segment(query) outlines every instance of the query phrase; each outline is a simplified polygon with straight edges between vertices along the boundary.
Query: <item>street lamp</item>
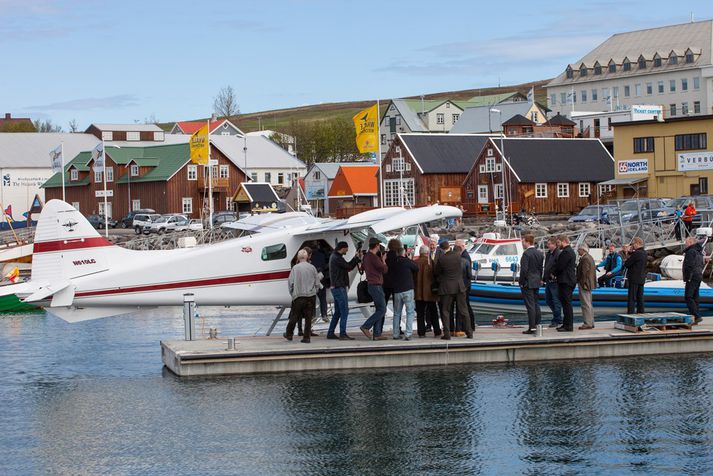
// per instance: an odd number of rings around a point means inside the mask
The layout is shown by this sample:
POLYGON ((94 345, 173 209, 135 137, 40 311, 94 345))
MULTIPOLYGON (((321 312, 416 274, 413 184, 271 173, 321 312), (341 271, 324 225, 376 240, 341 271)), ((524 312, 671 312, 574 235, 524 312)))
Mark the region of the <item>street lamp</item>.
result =
MULTIPOLYGON (((107 202, 108 202, 107 198, 106 179, 106 156, 107 152, 106 147, 103 146, 104 162, 104 169, 102 173, 103 177, 104 187, 103 194, 104 192, 104 211, 105 233, 105 237, 108 237, 108 207, 107 202)), ((118 149, 121 149, 121 147, 117 145, 110 146, 118 149)), ((118 174, 118 168, 117 171, 118 174)))
POLYGON ((502 197, 502 205, 503 211, 504 213, 506 208, 506 204, 505 179, 505 166, 505 159, 504 138, 504 134, 502 118, 502 110, 495 108, 489 108, 489 120, 490 118, 490 113, 499 113, 499 122, 501 126, 500 137, 501 161, 501 175, 502 197))

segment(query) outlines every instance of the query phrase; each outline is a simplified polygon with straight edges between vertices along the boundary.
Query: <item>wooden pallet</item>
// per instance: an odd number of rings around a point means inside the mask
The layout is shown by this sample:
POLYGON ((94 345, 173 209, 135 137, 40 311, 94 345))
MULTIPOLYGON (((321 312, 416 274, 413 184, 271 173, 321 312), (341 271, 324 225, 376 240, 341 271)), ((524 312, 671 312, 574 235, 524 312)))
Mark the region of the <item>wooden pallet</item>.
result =
POLYGON ((656 324, 646 324, 642 326, 631 326, 616 322, 614 325, 615 328, 631 332, 638 333, 655 331, 659 332, 685 330, 692 330, 692 324, 682 323, 656 324))
POLYGON ((632 332, 659 331, 687 329, 690 330, 693 323, 693 316, 681 313, 673 312, 661 312, 657 313, 627 314, 619 314, 614 328, 625 330, 632 332))

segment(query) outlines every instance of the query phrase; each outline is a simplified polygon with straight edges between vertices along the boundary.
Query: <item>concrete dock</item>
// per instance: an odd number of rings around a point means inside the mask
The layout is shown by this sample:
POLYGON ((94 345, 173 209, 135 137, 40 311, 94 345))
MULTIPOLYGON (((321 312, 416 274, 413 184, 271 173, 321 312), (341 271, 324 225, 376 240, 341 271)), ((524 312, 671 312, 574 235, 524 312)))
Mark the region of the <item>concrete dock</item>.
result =
POLYGON ((370 341, 362 335, 351 334, 357 339, 352 341, 327 340, 325 336, 313 337, 310 344, 301 343, 296 335, 292 343, 279 336, 248 336, 236 338, 235 349, 227 350, 227 339, 186 341, 161 341, 162 362, 178 376, 201 376, 374 368, 430 366, 487 363, 511 363, 533 361, 545 361, 707 352, 713 351, 713 316, 689 330, 652 331, 635 333, 614 329, 614 322, 600 322, 595 329, 563 333, 546 327, 542 338, 522 334, 523 327, 506 328, 478 327, 474 339, 456 338, 446 341, 431 336, 423 338, 414 337, 409 341, 398 340, 370 341))

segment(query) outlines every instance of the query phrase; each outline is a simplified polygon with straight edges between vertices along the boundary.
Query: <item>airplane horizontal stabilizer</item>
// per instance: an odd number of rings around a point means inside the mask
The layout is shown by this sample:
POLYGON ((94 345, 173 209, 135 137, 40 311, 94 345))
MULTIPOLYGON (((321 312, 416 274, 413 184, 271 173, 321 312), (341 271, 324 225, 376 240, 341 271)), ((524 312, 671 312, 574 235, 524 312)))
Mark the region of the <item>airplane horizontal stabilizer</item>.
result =
POLYGON ((38 287, 34 292, 24 299, 25 302, 34 302, 41 301, 61 291, 69 286, 70 282, 65 280, 58 283, 54 283, 38 287))
POLYGON ((42 285, 35 282, 29 281, 11 285, 6 285, 0 286, 0 297, 14 294, 18 296, 24 296, 36 292, 40 287, 42 285))

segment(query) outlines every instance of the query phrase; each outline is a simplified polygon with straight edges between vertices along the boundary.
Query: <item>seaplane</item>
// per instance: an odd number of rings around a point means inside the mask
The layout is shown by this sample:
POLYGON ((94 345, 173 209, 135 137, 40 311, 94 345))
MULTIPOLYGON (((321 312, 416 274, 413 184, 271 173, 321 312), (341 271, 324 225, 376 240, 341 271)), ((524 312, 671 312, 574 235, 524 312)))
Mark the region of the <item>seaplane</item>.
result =
MULTIPOLYGON (((240 230, 242 236, 218 243, 170 250, 137 251, 119 247, 102 237, 75 208, 62 200, 51 200, 45 204, 38 220, 34 242, 31 278, 27 282, 0 287, 0 296, 14 294, 26 303, 44 307, 50 313, 70 323, 132 313, 143 309, 164 306, 182 306, 186 294, 193 294, 196 303, 203 306, 249 306, 260 305, 289 306, 291 302, 286 281, 289 275, 292 259, 303 246, 317 242, 330 251, 340 240, 348 243, 347 260, 357 254, 371 236, 383 237, 385 233, 444 219, 462 217, 462 212, 456 207, 437 205, 408 209, 392 207, 369 210, 346 219, 320 219, 303 214, 284 217, 262 217, 246 224, 240 230)), ((352 283, 357 273, 355 269, 351 274, 352 283)))

